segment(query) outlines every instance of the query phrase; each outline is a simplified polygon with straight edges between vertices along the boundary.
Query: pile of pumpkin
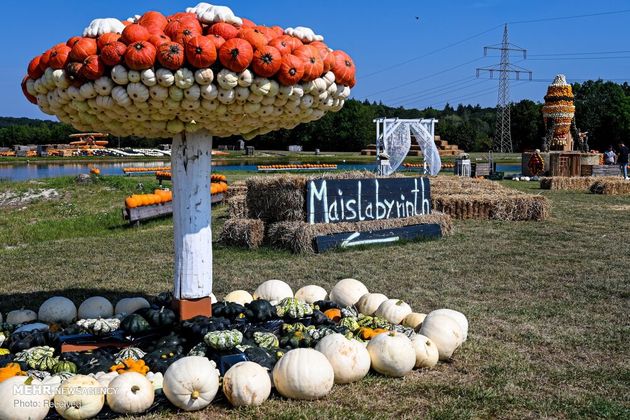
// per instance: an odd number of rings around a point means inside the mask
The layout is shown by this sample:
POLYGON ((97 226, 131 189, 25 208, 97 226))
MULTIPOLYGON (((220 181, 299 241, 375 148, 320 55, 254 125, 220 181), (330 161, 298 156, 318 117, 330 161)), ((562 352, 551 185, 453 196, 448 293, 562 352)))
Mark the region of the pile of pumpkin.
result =
MULTIPOLYGON (((172 191, 167 189, 155 189, 153 194, 135 194, 130 196, 125 199, 125 208, 130 209, 146 206, 156 205, 168 203, 172 201, 173 197, 172 191)), ((211 183, 211 195, 214 195, 226 193, 228 189, 227 178, 222 175, 213 175, 211 183)))
POLYGON ((107 131, 117 136, 170 137, 185 131, 193 132, 203 128, 211 135, 226 137, 240 133, 247 139, 281 128, 291 129, 302 123, 320 119, 329 111, 340 111, 355 82, 355 65, 345 52, 331 49, 310 28, 300 27, 283 29, 278 26, 265 26, 237 16, 227 7, 200 3, 184 12, 166 16, 154 11, 122 21, 111 18, 94 20, 83 33, 53 47, 31 61, 22 83, 24 95, 44 112, 83 131, 107 131))
POLYGON ((170 167, 130 167, 122 169, 125 174, 130 173, 149 173, 154 172, 165 171, 170 170, 170 167))
POLYGON ((260 165, 256 168, 259 170, 281 170, 302 169, 337 169, 337 164, 281 164, 279 165, 260 165))
POLYGON ((65 419, 91 418, 106 409, 121 414, 140 414, 170 404, 184 411, 201 410, 222 394, 233 406, 259 405, 269 398, 274 387, 281 396, 293 399, 318 399, 327 395, 335 384, 346 384, 361 380, 372 369, 380 374, 392 377, 402 377, 416 368, 432 368, 440 360, 448 360, 467 337, 468 321, 462 313, 447 309, 436 310, 426 315, 413 312, 407 303, 368 290, 360 281, 345 279, 338 282, 328 295, 325 289, 315 285, 305 286, 294 293, 289 285, 279 280, 270 280, 261 284, 253 294, 242 290, 231 292, 219 303, 213 298, 213 317, 198 317, 180 322, 172 309, 171 294, 159 294, 152 303, 141 297, 121 299, 115 306, 104 297, 90 297, 78 306, 65 297, 52 297, 42 304, 37 313, 25 309, 8 312, 0 337, 0 399, 0 418, 44 419, 51 405, 65 419), (81 353, 59 353, 60 343, 66 336, 116 338, 129 341, 127 348, 107 348, 81 353), (23 386, 24 392, 15 392, 15 386, 23 386), (40 388, 48 392, 30 392, 40 388))

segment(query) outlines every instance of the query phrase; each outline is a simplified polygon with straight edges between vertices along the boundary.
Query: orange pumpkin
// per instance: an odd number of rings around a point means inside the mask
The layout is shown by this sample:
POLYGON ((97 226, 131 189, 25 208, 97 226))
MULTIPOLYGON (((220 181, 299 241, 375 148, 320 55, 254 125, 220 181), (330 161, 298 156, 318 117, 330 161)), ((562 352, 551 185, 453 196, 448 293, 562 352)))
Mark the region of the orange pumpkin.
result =
POLYGON ((355 85, 355 81, 356 69, 352 60, 345 52, 338 50, 332 53, 335 59, 335 63, 333 67, 333 71, 336 77, 337 81, 341 84, 346 85, 352 87, 355 85))
POLYGON ((273 39, 280 37, 284 35, 284 30, 282 27, 275 25, 277 26, 272 26, 270 29, 274 31, 275 35, 273 39))
POLYGON ((73 81, 82 81, 84 78, 82 74, 82 70, 83 64, 82 62, 69 62, 66 66, 66 73, 69 79, 73 81))
POLYGON ((149 32, 153 34, 162 32, 168 24, 168 20, 162 13, 155 11, 148 11, 142 15, 142 17, 138 20, 138 24, 144 26, 149 32))
POLYGON ((100 56, 103 63, 109 66, 113 66, 117 65, 121 63, 125 54, 127 50, 127 46, 120 42, 114 42, 105 46, 101 51, 100 56))
POLYGON ((74 37, 69 38, 65 45, 70 46, 68 47, 73 48, 76 43, 83 38, 80 36, 72 36, 74 37))
POLYGON ((304 75, 304 65, 301 59, 292 54, 288 54, 283 57, 281 66, 277 76, 280 83, 287 86, 291 86, 297 84, 301 80, 304 75))
POLYGON ((127 45, 129 45, 138 42, 147 41, 151 36, 151 34, 147 28, 138 24, 133 24, 128 26, 124 29, 120 38, 120 41, 127 45))
POLYGON ((257 75, 263 77, 272 77, 279 71, 282 61, 281 53, 275 47, 267 45, 255 51, 254 54, 252 64, 252 68, 257 75))
POLYGON ((137 208, 138 206, 138 202, 137 198, 133 195, 131 196, 126 198, 125 200, 125 204, 126 208, 132 209, 133 208, 137 208))
POLYGON ((35 80, 41 77, 44 73, 44 71, 40 69, 39 65, 42 55, 38 55, 30 61, 27 72, 29 77, 34 80, 35 80))
POLYGON ((139 71, 151 68, 155 62, 156 56, 156 48, 150 43, 146 41, 142 41, 140 42, 136 42, 128 46, 124 58, 125 62, 130 69, 139 71))
POLYGON ((116 33, 107 33, 100 35, 97 40, 97 45, 99 50, 101 50, 106 46, 112 43, 119 41, 121 37, 121 35, 116 33))
POLYGON ((157 48, 159 48, 162 44, 166 43, 171 42, 171 39, 163 33, 155 33, 147 40, 157 48))
POLYGON ((256 49, 260 49, 267 45, 269 41, 262 33, 257 30, 253 28, 246 28, 240 30, 238 37, 245 40, 250 44, 256 49))
POLYGON ((325 311, 324 314, 325 315, 331 320, 335 322, 339 322, 341 318, 341 313, 340 309, 334 308, 332 308, 325 311))
POLYGON ((218 57, 218 52, 223 45, 226 41, 224 38, 218 35, 210 34, 211 35, 206 35, 206 38, 213 42, 217 51, 217 55, 218 57))
POLYGON ((96 40, 91 38, 82 38, 76 42, 71 51, 69 55, 70 61, 78 62, 82 62, 91 55, 97 54, 98 49, 96 40))
POLYGON ((257 26, 254 22, 246 18, 241 18, 242 22, 241 28, 253 28, 256 26, 257 26))
POLYGON ((121 363, 115 365, 110 368, 110 371, 115 372, 122 374, 129 372, 136 372, 145 375, 149 372, 149 368, 143 360, 137 360, 131 358, 123 360, 121 363))
POLYGON ((164 33, 168 36, 175 42, 185 45, 188 40, 197 36, 203 35, 203 30, 197 19, 188 19, 171 21, 164 29, 164 33))
POLYGON ((232 39, 237 37, 239 33, 239 29, 232 25, 228 23, 222 22, 218 22, 220 23, 216 23, 209 28, 208 34, 217 35, 221 37, 226 40, 232 39))
POLYGON ((0 368, 0 383, 7 379, 17 376, 25 376, 26 373, 22 371, 20 365, 17 363, 8 363, 4 368, 0 368))
POLYGON ((92 55, 87 57, 83 63, 83 66, 81 70, 81 75, 85 78, 89 80, 95 80, 101 77, 105 72, 105 65, 101 59, 99 55, 92 55))
POLYGON ((52 49, 49 59, 49 66, 53 69, 63 69, 67 63, 69 54, 71 50, 71 48, 64 44, 58 45, 52 49))
POLYGON ((276 32, 272 29, 268 27, 261 25, 254 27, 255 31, 260 33, 265 36, 268 42, 272 40, 277 37, 277 36, 276 32))
POLYGON ((158 49, 157 55, 157 59, 160 64, 164 67, 171 70, 176 70, 182 67, 185 61, 185 57, 184 48, 181 44, 174 42, 167 42, 160 45, 158 49))
POLYGON ((295 50, 293 54, 302 60, 304 65, 304 74, 302 80, 306 82, 315 80, 323 74, 324 64, 318 49, 309 45, 303 45, 295 50))
POLYGON ((211 66, 217 60, 217 53, 215 45, 211 40, 203 36, 196 36, 187 41, 185 48, 185 56, 187 61, 195 68, 206 68, 211 66))
POLYGON ((234 39, 227 40, 219 50, 219 58, 222 65, 228 69, 235 72, 242 72, 250 65, 253 58, 253 48, 249 42, 240 38, 232 38, 234 39))
POLYGON ((365 340, 369 340, 375 337, 380 334, 389 332, 388 331, 388 330, 380 328, 375 329, 364 327, 359 330, 359 337, 365 340))

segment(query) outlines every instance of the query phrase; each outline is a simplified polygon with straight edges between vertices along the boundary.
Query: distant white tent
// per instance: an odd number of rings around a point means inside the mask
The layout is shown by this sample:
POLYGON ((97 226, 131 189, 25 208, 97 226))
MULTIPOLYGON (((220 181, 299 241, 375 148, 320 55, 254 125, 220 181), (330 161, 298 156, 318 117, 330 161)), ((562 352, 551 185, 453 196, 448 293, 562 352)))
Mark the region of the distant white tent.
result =
POLYGON ((413 136, 420 147, 423 153, 425 163, 428 168, 428 173, 432 175, 437 175, 441 169, 441 159, 437 148, 434 139, 436 119, 409 119, 387 118, 378 118, 373 121, 376 125, 377 145, 377 156, 384 152, 389 156, 389 166, 384 167, 383 175, 390 175, 396 171, 403 162, 408 154, 411 147, 411 137, 413 136))

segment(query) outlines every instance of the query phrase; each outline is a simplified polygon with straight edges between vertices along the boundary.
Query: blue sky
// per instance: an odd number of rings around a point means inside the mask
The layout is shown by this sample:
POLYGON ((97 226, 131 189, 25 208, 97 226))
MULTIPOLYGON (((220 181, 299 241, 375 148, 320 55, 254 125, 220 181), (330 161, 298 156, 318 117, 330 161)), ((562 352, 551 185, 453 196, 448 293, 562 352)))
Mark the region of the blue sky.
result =
MULTIPOLYGON (((630 13, 601 14, 630 8, 630 1, 599 0, 545 1, 480 0, 432 1, 320 0, 311 2, 225 0, 220 3, 231 7, 237 15, 247 17, 261 24, 287 26, 308 26, 325 36, 330 47, 346 50, 355 60, 358 71, 358 83, 352 94, 357 99, 381 100, 388 105, 411 107, 443 107, 445 103, 468 103, 495 106, 497 81, 475 77, 475 68, 499 63, 499 56, 483 57, 483 46, 501 43, 504 22, 509 22, 510 41, 528 50, 529 59, 517 64, 533 71, 534 82, 513 82, 510 87, 512 100, 527 98, 542 101, 548 81, 557 73, 565 73, 569 82, 600 78, 618 81, 630 80, 630 13), (594 15, 566 19, 577 15, 594 15)), ((0 89, 4 100, 0 101, 0 116, 47 117, 22 97, 19 85, 30 59, 53 45, 81 32, 94 17, 125 18, 152 9, 167 14, 182 10, 197 3, 192 1, 88 1, 64 0, 60 2, 41 1, 23 2, 3 0, 4 23, 0 28, 0 36, 7 41, 0 59, 0 89)), ((515 63, 523 58, 516 55, 511 58, 515 63)))

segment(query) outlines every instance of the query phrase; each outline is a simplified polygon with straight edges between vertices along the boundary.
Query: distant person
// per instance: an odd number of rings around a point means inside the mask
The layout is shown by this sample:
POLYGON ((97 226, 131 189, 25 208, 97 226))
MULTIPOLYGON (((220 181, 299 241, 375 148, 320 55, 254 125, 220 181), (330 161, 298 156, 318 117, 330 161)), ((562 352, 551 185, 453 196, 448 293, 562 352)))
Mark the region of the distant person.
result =
POLYGON ((628 180, 628 156, 630 152, 630 149, 627 148, 623 142, 619 144, 619 152, 617 160, 625 180, 628 180))
POLYGON ((614 150, 612 145, 610 145, 608 149, 604 154, 604 158, 606 166, 607 165, 615 165, 617 156, 614 150))

